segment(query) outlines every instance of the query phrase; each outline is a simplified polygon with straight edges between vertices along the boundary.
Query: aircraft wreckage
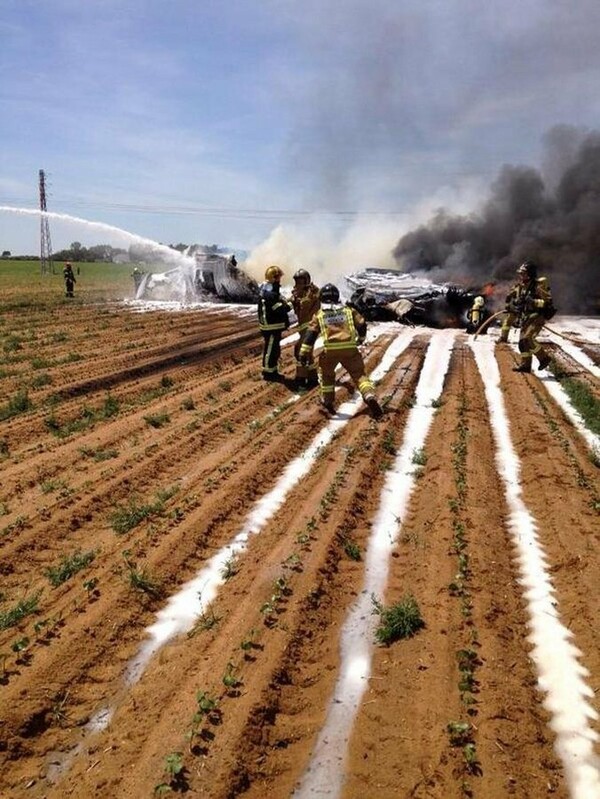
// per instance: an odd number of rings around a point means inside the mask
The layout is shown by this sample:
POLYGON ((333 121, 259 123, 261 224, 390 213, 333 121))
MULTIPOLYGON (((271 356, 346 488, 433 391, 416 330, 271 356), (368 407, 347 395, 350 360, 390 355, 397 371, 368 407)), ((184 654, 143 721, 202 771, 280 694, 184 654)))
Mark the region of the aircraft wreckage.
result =
MULTIPOLYGON (((413 326, 419 325, 437 328, 469 328, 468 312, 477 296, 489 296, 491 286, 468 290, 451 285, 437 284, 417 275, 369 267, 346 277, 347 292, 339 285, 349 304, 356 308, 368 321, 394 321, 413 326)), ((258 284, 237 263, 235 256, 211 253, 198 253, 189 258, 190 266, 176 268, 160 273, 144 274, 135 295, 137 299, 172 299, 176 297, 184 302, 211 301, 250 303, 258 301, 258 284)), ((485 308, 481 322, 490 315, 485 308)))

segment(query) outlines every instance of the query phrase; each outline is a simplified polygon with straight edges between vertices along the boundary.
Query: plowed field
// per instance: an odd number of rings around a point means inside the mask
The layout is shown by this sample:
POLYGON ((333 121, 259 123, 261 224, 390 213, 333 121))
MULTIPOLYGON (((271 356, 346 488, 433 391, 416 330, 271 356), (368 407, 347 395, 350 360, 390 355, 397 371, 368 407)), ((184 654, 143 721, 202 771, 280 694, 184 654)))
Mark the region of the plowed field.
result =
MULTIPOLYGON (((549 796, 596 799, 600 697, 600 487, 597 455, 548 391, 552 376, 514 374, 515 348, 494 346, 493 336, 473 342, 459 332, 372 325, 363 353, 386 409, 382 421, 373 421, 343 373, 339 377, 336 417, 322 415, 316 391, 299 397, 289 383, 267 384, 260 379, 260 342, 252 309, 205 307, 173 312, 109 305, 42 310, 14 307, 2 320, 0 468, 0 797, 146 797, 179 792, 213 799, 305 796, 533 799, 549 796), (411 595, 425 625, 412 636, 384 646, 375 642, 376 602, 388 608, 411 595), (536 640, 536 603, 549 584, 550 614, 566 631, 575 672, 553 669, 553 645, 536 640), (515 482, 541 554, 538 587, 527 580, 523 513, 510 504, 515 482), (490 397, 479 357, 499 373, 499 400, 490 397), (501 435, 513 452, 519 479, 515 481, 498 455, 501 435), (563 683, 581 685, 574 699, 562 700, 563 683), (499 430, 494 415, 503 403, 507 425, 499 430)), ((598 373, 583 367, 553 338, 550 345, 557 364, 579 377, 600 398, 598 373)), ((282 368, 290 380, 294 370, 290 342, 283 348, 282 368)), ((581 349, 597 367, 600 347, 591 338, 581 349)))

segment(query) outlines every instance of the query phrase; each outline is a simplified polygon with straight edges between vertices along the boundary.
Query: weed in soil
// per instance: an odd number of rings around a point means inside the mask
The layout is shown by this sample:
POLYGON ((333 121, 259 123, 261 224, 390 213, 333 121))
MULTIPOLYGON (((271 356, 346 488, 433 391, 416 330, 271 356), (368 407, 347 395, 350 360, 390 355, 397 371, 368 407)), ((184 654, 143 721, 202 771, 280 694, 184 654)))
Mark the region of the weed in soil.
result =
POLYGON ((397 640, 412 637, 425 626, 418 604, 412 595, 407 595, 398 603, 386 608, 372 594, 373 613, 379 615, 380 621, 375 633, 376 640, 381 644, 388 645, 397 640))

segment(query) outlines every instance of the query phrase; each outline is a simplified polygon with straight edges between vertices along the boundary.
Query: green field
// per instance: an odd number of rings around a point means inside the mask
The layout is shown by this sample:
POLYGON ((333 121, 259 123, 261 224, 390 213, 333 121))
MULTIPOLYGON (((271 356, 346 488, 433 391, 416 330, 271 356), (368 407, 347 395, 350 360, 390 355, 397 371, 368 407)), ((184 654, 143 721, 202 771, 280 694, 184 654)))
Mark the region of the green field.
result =
MULTIPOLYGON (((41 275, 39 261, 28 261, 0 259, 0 309, 32 303, 53 305, 67 302, 65 297, 63 275, 63 262, 55 262, 54 267, 54 274, 41 275)), ((133 281, 131 275, 135 263, 117 264, 101 262, 72 263, 76 278, 74 298, 67 300, 71 304, 109 301, 133 297, 133 281), (80 273, 76 274, 79 266, 80 273)))

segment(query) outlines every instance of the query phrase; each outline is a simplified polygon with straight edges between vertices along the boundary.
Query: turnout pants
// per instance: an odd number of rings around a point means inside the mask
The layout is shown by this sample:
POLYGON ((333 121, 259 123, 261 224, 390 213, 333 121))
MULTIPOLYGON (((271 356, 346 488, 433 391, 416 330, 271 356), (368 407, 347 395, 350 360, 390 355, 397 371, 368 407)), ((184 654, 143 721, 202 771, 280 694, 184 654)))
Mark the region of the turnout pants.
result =
POLYGON ((281 351, 281 341, 283 330, 272 330, 270 331, 261 331, 263 338, 263 344, 262 367, 263 376, 268 375, 277 375, 278 371, 278 363, 281 351))
POLYGON ((517 315, 507 311, 502 315, 501 331, 499 341, 503 342, 507 342, 508 340, 510 329, 515 323, 517 319, 517 315))
POLYGON ((335 391, 335 370, 338 363, 344 367, 361 394, 364 398, 374 393, 374 385, 366 374, 364 363, 361 353, 355 348, 324 350, 319 354, 319 367, 318 371, 321 396, 323 404, 329 407, 333 406, 335 391))
POLYGON ((294 356, 296 364, 296 381, 299 383, 305 383, 314 387, 317 383, 317 367, 312 358, 309 365, 304 365, 300 363, 300 349, 303 343, 304 333, 302 332, 294 347, 294 356))
POLYGON ((540 314, 533 314, 526 317, 522 323, 518 345, 522 365, 531 367, 533 354, 542 362, 547 362, 549 359, 548 353, 536 339, 547 320, 540 314))

